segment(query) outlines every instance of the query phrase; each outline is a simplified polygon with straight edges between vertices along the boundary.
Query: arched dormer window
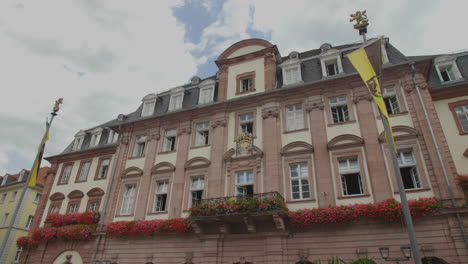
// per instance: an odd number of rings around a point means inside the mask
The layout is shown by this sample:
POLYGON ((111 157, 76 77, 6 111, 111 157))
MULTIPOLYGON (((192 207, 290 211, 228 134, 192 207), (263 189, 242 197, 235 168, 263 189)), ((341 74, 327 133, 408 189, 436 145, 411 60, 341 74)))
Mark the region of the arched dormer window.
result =
POLYGON ((302 82, 301 63, 298 52, 293 51, 288 55, 289 59, 282 63, 280 66, 282 68, 283 80, 284 85, 288 85, 302 82))
POLYGON ((213 102, 214 100, 215 81, 211 79, 210 79, 203 81, 199 86, 200 91, 199 92, 199 98, 198 103, 201 104, 205 104, 213 102))
POLYGON ((98 146, 99 144, 103 129, 101 128, 96 128, 90 131, 89 131, 91 135, 91 139, 89 147, 91 148, 94 147, 98 146))
POLYGON ((149 116, 153 115, 155 108, 156 103, 157 95, 153 93, 147 95, 142 99, 143 105, 141 115, 141 117, 149 116))
POLYGON ((337 75, 343 73, 343 68, 341 58, 341 54, 339 50, 333 49, 331 45, 327 43, 321 45, 320 50, 321 48, 321 54, 320 52, 319 58, 321 62, 322 74, 323 77, 328 77, 337 75))
POLYGON ((183 87, 176 87, 178 88, 174 88, 170 93, 170 101, 168 111, 172 111, 182 109, 183 104, 184 92, 185 91, 183 87))
POLYGON ((442 84, 462 80, 463 78, 458 68, 456 61, 457 58, 456 55, 448 55, 450 56, 445 56, 437 57, 434 61, 434 63, 437 73, 442 84))
POLYGON ((82 130, 80 130, 75 136, 74 144, 72 148, 72 150, 80 150, 82 146, 86 133, 82 130))

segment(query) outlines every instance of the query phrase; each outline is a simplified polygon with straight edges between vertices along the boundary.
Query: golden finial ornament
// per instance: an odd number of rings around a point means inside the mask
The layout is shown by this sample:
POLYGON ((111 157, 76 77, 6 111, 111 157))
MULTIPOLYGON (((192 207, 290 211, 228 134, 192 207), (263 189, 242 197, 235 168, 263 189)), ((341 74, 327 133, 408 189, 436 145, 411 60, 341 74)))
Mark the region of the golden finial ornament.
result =
POLYGON ((369 25, 366 13, 366 10, 362 10, 364 11, 356 11, 356 13, 350 15, 351 17, 350 22, 356 21, 356 24, 353 25, 355 29, 360 30, 367 28, 368 24, 369 25))
POLYGON ((56 115, 59 110, 60 110, 60 104, 64 103, 63 102, 63 98, 58 98, 60 99, 56 100, 54 105, 52 114, 55 115, 56 115))

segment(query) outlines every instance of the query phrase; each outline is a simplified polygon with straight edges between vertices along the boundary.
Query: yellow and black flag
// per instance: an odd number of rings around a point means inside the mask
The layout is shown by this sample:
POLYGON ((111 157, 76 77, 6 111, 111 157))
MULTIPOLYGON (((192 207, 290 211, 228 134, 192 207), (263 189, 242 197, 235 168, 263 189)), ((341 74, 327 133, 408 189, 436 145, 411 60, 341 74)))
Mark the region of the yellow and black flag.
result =
POLYGON ((381 38, 371 41, 365 46, 353 52, 347 56, 350 61, 354 67, 360 75, 371 94, 378 107, 382 113, 386 120, 381 121, 387 122, 390 129, 390 133, 392 138, 393 138, 390 121, 388 115, 384 100, 383 99, 379 79, 381 72, 382 65, 381 44, 381 38))
POLYGON ((38 153, 37 158, 35 161, 33 168, 31 172, 31 177, 30 175, 28 186, 35 186, 37 182, 37 177, 39 172, 40 166, 44 151, 46 142, 49 138, 49 133, 47 133, 43 141, 40 145, 39 150, 39 155, 38 153))

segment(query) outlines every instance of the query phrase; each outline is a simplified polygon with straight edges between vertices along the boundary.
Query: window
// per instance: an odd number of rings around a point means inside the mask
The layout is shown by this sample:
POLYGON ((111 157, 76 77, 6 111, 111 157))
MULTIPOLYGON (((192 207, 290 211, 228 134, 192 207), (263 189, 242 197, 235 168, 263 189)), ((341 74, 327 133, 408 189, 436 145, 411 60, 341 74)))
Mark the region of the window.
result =
POLYGON ((383 97, 384 101, 388 114, 395 114, 401 112, 400 107, 396 93, 396 92, 395 88, 384 88, 383 91, 383 97))
POLYGON ((108 170, 109 170, 110 159, 103 159, 102 161, 101 159, 98 170, 97 179, 102 179, 106 178, 108 170))
POLYGON ((144 155, 145 148, 146 142, 146 136, 137 136, 135 142, 133 153, 133 157, 139 157, 144 155))
POLYGON ((50 210, 50 213, 59 213, 59 209, 60 209, 58 205, 53 205, 50 210))
POLYGON ((254 171, 250 170, 249 171, 245 171, 237 172, 236 175, 236 195, 253 195, 254 193, 254 179, 253 172, 254 171))
POLYGON ((240 125, 239 129, 239 133, 248 133, 253 134, 254 121, 254 117, 253 113, 249 113, 247 114, 239 115, 239 125, 240 125))
POLYGON ((4 203, 6 199, 7 195, 7 193, 3 193, 5 194, 2 194, 2 196, 0 200, 0 203, 4 203))
POLYGON ((163 181, 161 182, 157 182, 156 190, 155 195, 154 206, 153 211, 156 212, 162 212, 166 210, 167 197, 168 183, 167 181, 163 181))
POLYGON ((84 141, 84 138, 86 134, 84 131, 79 131, 75 136, 74 144, 72 148, 72 150, 77 150, 81 149, 82 145, 84 141))
POLYGON ((199 104, 204 104, 209 103, 213 101, 213 97, 214 93, 213 94, 214 88, 213 86, 209 87, 205 87, 200 89, 199 102, 199 104))
POLYGON ((176 129, 166 130, 163 142, 162 151, 164 152, 173 151, 175 150, 176 136, 176 129))
POLYGON ((81 182, 86 181, 88 176, 89 170, 91 163, 90 161, 86 161, 88 162, 83 162, 81 165, 80 172, 78 177, 77 182, 81 182))
POLYGON ((74 213, 78 212, 79 206, 78 204, 74 203, 73 203, 69 205, 69 208, 68 213, 74 213))
POLYGON ((441 81, 444 82, 448 82, 452 81, 457 80, 459 79, 456 73, 455 74, 454 64, 446 64, 448 65, 444 65, 438 66, 438 68, 440 73, 441 81))
POLYGON ((67 184, 69 180, 71 174, 72 166, 73 165, 66 165, 63 169, 61 178, 60 179, 60 184, 67 184))
POLYGON ((26 176, 26 173, 23 169, 20 173, 18 180, 18 182, 21 182, 26 179, 23 178, 26 176))
POLYGON ((421 182, 418 171, 416 166, 416 162, 412 151, 402 151, 397 153, 397 158, 400 169, 400 171, 405 189, 414 189, 421 188, 421 182))
POLYGON ((301 81, 300 66, 296 66, 296 67, 287 68, 283 69, 284 76, 284 80, 283 80, 285 85, 297 83, 300 81, 301 81))
POLYGON ((252 77, 245 77, 240 79, 241 91, 239 92, 246 92, 252 90, 252 84, 253 82, 252 77))
POLYGON ((462 131, 464 132, 468 132, 468 104, 464 105, 462 105, 454 107, 454 110, 457 117, 462 131))
POLYGON ((31 215, 30 214, 26 223, 25 228, 28 229, 30 228, 33 221, 33 218, 35 218, 31 215))
POLYGON ((126 185, 125 187, 125 191, 124 191, 122 204, 121 211, 121 215, 129 215, 133 213, 134 202, 136 193, 136 185, 134 184, 130 185, 126 185))
POLYGON ((359 166, 357 158, 349 158, 347 159, 341 159, 337 162, 339 162, 339 169, 342 185, 343 195, 347 196, 352 195, 356 195, 363 194, 363 190, 362 183, 359 166))
POLYGON ((204 182, 204 178, 198 177, 194 178, 192 178, 192 180, 190 190, 190 196, 189 207, 192 206, 196 205, 200 203, 203 196, 204 182))
POLYGON ((98 133, 93 133, 91 134, 91 138, 90 147, 94 147, 99 145, 99 143, 101 136, 101 132, 96 132, 98 133))
POLYGON ((182 108, 183 98, 184 94, 182 93, 178 94, 171 95, 169 107, 169 111, 180 109, 182 108))
POLYGON ((154 112, 156 101, 154 100, 150 101, 147 101, 143 103, 143 106, 141 116, 143 117, 152 115, 154 112))
POLYGON ((287 106, 286 109, 286 116, 287 130, 290 131, 302 129, 304 128, 304 117, 303 108, 301 104, 296 105, 287 106))
POLYGON ((14 262, 17 263, 19 262, 23 248, 21 247, 17 247, 16 254, 15 252, 14 262))
POLYGON ((35 203, 39 203, 41 196, 41 194, 40 193, 36 193, 36 194, 35 198, 33 202, 35 203))
POLYGON ((10 197, 10 202, 15 201, 17 195, 17 191, 14 191, 11 198, 10 197))
POLYGON ((2 219, 0 227, 1 226, 5 226, 7 224, 7 220, 9 215, 9 213, 5 213, 2 219))
POLYGON ((98 210, 98 203, 96 202, 91 202, 91 204, 90 202, 87 210, 93 212, 98 210))
POLYGON ((333 76, 338 74, 339 72, 338 64, 337 59, 333 59, 324 62, 327 75, 328 76, 333 76))
POLYGON ((333 123, 337 123, 346 122, 350 120, 349 118, 349 114, 346 96, 338 96, 340 97, 336 97, 330 98, 330 105, 332 114, 333 122, 333 123))
POLYGON ((209 143, 209 122, 205 122, 197 124, 196 129, 195 142, 195 146, 201 146, 208 145, 209 143))
POLYGON ((107 144, 111 144, 116 142, 118 138, 119 134, 112 130, 110 130, 109 133, 107 144))
POLYGON ((308 175, 308 168, 307 163, 300 163, 298 164, 291 164, 290 167, 291 188, 292 190, 292 199, 295 200, 306 199, 310 198, 310 191, 308 175))

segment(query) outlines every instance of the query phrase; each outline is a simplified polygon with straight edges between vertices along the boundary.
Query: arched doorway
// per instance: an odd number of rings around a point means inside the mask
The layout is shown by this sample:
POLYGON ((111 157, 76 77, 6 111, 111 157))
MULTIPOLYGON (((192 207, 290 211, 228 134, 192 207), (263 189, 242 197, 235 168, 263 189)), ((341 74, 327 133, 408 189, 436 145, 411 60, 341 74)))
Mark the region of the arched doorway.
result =
POLYGON ((77 251, 71 250, 67 250, 58 255, 55 259, 53 263, 54 264, 83 264, 83 261, 80 255, 77 251))

